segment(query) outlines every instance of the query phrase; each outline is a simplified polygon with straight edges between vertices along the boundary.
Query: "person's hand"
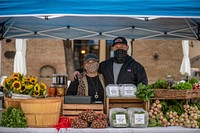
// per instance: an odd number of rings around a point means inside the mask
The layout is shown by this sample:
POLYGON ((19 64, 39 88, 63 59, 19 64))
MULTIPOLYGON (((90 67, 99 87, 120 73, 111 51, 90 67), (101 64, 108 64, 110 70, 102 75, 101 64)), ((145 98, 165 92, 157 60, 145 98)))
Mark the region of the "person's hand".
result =
POLYGON ((80 72, 78 71, 74 71, 71 75, 71 81, 74 81, 79 75, 80 77, 80 72))

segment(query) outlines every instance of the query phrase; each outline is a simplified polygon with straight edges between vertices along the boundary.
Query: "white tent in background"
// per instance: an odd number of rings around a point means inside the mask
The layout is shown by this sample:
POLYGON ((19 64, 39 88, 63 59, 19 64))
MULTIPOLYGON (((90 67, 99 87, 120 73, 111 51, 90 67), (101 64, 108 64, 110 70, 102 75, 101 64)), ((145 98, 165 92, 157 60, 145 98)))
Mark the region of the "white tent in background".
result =
POLYGON ((184 55, 181 66, 180 70, 181 74, 184 74, 182 75, 187 74, 189 77, 191 74, 191 68, 189 56, 189 40, 184 40, 182 41, 183 55, 184 55))
POLYGON ((14 72, 19 72, 21 74, 26 75, 27 71, 26 70, 26 40, 24 39, 16 39, 16 43, 15 44, 16 48, 16 52, 14 60, 14 72))

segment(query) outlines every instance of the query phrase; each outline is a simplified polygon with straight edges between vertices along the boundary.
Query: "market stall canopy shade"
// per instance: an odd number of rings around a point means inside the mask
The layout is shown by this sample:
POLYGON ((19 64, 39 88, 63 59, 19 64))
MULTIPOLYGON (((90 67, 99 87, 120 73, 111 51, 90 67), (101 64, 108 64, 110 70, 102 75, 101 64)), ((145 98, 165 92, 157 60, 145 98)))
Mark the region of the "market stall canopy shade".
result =
POLYGON ((129 39, 185 39, 191 40, 196 39, 200 39, 200 0, 170 0, 166 1, 154 0, 123 0, 125 1, 117 0, 80 0, 76 1, 72 0, 48 0, 50 1, 42 0, 31 0, 27 1, 25 0, 15 1, 5 0, 0 2, 0 33, 1 39, 6 38, 43 38, 72 39, 112 39, 117 36, 123 36, 129 39))

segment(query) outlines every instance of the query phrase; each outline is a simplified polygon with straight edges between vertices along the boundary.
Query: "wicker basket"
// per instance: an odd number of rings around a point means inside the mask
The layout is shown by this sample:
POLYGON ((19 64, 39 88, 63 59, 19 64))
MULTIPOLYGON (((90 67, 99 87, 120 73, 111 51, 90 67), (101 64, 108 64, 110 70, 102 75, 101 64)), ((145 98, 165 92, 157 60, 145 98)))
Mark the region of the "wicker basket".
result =
POLYGON ((56 124, 57 124, 60 116, 61 110, 61 98, 41 98, 39 99, 27 99, 20 101, 20 105, 23 112, 24 112, 27 119, 27 123, 29 127, 51 127, 56 124))
POLYGON ((178 90, 162 89, 154 89, 155 97, 153 98, 162 99, 193 99, 200 98, 200 91, 198 90, 199 91, 189 90, 178 90))
POLYGON ((20 100, 22 99, 18 99, 8 98, 4 96, 4 104, 7 110, 8 107, 14 107, 18 109, 20 109, 20 100))
POLYGON ((14 107, 18 109, 22 108, 20 106, 20 101, 21 101, 25 99, 32 99, 34 98, 28 95, 18 94, 14 94, 13 92, 12 97, 13 98, 9 98, 5 96, 4 97, 4 104, 7 110, 8 107, 14 107))

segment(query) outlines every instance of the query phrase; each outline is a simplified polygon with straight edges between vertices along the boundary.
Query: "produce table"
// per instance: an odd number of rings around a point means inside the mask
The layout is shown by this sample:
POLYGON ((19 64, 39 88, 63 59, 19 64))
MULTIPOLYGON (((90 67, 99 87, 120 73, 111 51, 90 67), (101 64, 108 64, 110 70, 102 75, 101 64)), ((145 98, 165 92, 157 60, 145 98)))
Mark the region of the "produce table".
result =
POLYGON ((200 129, 187 128, 181 127, 158 127, 140 128, 113 128, 97 129, 87 128, 81 129, 77 129, 71 128, 65 129, 63 128, 59 130, 59 132, 54 128, 8 128, 0 127, 0 133, 172 133, 176 132, 187 133, 200 133, 200 129))

